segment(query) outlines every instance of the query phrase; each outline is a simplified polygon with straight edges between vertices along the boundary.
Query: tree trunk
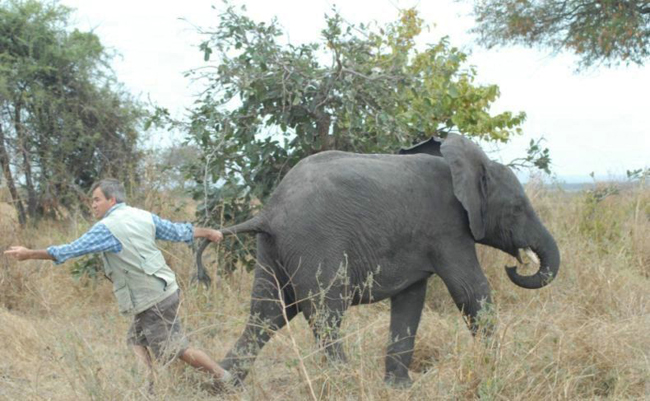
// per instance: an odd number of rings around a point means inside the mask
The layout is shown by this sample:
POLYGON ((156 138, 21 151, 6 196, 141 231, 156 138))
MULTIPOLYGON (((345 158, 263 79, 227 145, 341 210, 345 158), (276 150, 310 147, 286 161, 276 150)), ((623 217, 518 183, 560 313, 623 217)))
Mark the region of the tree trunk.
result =
POLYGON ((58 200, 56 194, 60 192, 57 188, 57 180, 50 177, 52 171, 56 171, 55 165, 56 163, 51 156, 51 138, 60 138, 61 136, 56 132, 54 123, 55 119, 48 104, 48 108, 43 107, 37 108, 35 112, 37 116, 38 124, 36 128, 38 136, 38 142, 35 165, 39 167, 38 187, 39 191, 39 207, 41 212, 41 216, 46 217, 53 218, 60 214, 58 200))
POLYGON ((5 142, 4 132, 2 130, 2 126, 0 126, 0 167, 2 168, 12 200, 17 211, 20 225, 25 227, 26 221, 26 216, 22 201, 17 191, 13 177, 10 168, 10 161, 5 142))
POLYGON ((331 122, 331 117, 329 114, 318 111, 316 114, 318 118, 317 121, 317 127, 320 144, 320 148, 319 151, 329 150, 333 148, 329 134, 331 122))
POLYGON ((37 210, 37 195, 33 184, 31 166, 28 148, 28 142, 24 132, 24 128, 21 121, 21 112, 22 108, 20 102, 17 102, 15 109, 14 121, 14 125, 17 136, 19 149, 23 157, 23 165, 25 177, 25 183, 28 197, 27 204, 28 206, 27 211, 29 218, 35 218, 37 210))

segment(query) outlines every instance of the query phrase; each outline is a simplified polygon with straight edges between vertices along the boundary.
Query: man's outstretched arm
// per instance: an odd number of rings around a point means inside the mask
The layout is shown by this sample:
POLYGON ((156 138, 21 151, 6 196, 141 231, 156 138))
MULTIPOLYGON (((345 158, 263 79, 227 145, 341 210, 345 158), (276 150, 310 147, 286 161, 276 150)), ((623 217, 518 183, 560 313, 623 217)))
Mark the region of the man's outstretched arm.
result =
POLYGON ((55 264, 60 264, 71 258, 82 256, 90 253, 109 252, 121 252, 122 246, 120 243, 103 224, 95 224, 91 229, 76 240, 69 244, 51 246, 43 250, 34 250, 21 246, 15 246, 4 252, 5 255, 14 257, 19 260, 40 259, 49 260, 53 260, 55 264))
POLYGON ((20 261, 35 259, 48 260, 55 260, 55 258, 48 253, 45 249, 34 250, 21 246, 13 246, 4 252, 4 255, 8 256, 13 257, 20 261))

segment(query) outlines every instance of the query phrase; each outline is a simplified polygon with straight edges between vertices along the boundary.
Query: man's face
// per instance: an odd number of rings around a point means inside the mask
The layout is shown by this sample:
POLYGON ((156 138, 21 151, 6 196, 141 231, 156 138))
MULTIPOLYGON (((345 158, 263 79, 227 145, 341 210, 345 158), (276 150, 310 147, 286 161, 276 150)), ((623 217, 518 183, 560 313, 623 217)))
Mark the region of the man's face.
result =
POLYGON ((98 187, 93 191, 92 196, 92 208, 94 216, 99 220, 99 219, 103 218, 107 211, 116 204, 116 200, 114 196, 108 199, 105 196, 102 190, 98 187))

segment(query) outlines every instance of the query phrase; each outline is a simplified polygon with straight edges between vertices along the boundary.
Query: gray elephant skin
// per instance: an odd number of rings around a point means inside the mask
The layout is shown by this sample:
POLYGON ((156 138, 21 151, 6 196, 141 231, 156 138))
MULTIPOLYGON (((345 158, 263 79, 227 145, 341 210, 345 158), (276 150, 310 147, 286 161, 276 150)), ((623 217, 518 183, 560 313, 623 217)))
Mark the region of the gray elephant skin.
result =
MULTIPOLYGON (((303 314, 329 359, 346 361, 338 333, 344 312, 352 305, 372 303, 389 298, 391 305, 390 332, 385 363, 385 381, 396 386, 409 386, 411 382, 408 372, 425 297, 428 278, 435 274, 443 280, 459 310, 464 314, 472 333, 493 330, 476 315, 491 303, 489 284, 478 261, 475 243, 497 248, 515 257, 521 264, 520 249, 537 254, 540 265, 538 272, 530 276, 519 275, 514 267, 505 267, 510 280, 520 287, 535 289, 543 287, 556 277, 560 263, 560 254, 555 240, 540 221, 516 176, 508 167, 490 160, 476 144, 461 135, 449 134, 444 141, 434 138, 396 154, 358 154, 335 151, 322 152, 303 159, 282 180, 261 212, 244 223, 221 229, 224 234, 257 233, 257 255, 249 318, 242 334, 220 365, 243 380, 261 349, 273 334, 299 313, 303 314)), ((197 251, 197 262, 200 273, 205 274, 201 259, 206 242, 197 251)))

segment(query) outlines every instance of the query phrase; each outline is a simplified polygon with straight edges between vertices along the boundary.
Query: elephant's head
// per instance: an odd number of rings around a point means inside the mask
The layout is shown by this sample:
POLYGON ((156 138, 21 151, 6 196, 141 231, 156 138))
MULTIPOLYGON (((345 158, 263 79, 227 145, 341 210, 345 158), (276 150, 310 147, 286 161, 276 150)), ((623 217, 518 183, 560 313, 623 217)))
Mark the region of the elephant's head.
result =
POLYGON ((536 274, 529 276, 522 276, 518 274, 515 267, 506 267, 509 278, 516 284, 525 288, 540 288, 546 285, 556 277, 560 262, 560 254, 554 239, 539 219, 516 176, 508 167, 488 159, 486 155, 476 144, 462 136, 450 133, 440 146, 440 140, 432 139, 412 148, 404 150, 399 153, 427 153, 433 155, 441 155, 449 164, 452 176, 453 190, 456 197, 462 204, 467 213, 471 232, 477 242, 497 248, 515 257, 521 262, 520 251, 533 252, 539 258, 540 268, 536 274))

